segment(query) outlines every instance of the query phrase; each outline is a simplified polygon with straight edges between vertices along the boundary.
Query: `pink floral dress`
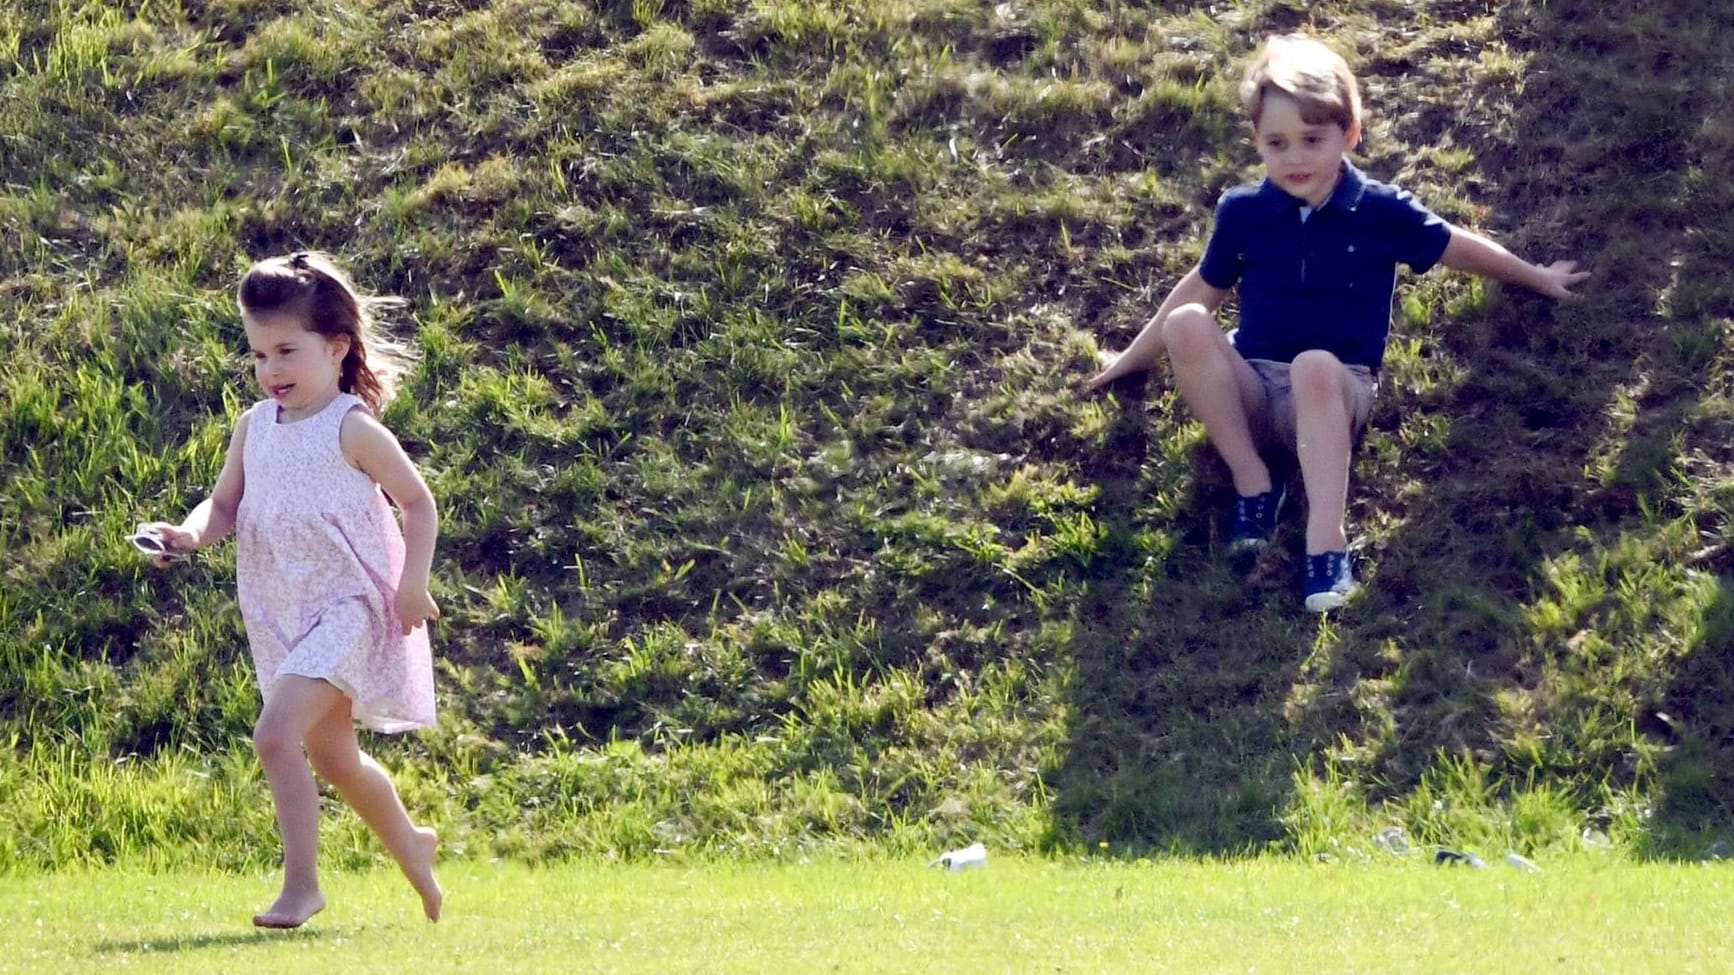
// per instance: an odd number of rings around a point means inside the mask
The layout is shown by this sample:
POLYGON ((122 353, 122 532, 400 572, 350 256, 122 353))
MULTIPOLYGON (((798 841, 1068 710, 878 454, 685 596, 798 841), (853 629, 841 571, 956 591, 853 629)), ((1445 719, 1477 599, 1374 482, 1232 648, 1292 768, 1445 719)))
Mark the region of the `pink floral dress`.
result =
POLYGON ((268 699, 276 679, 289 674, 326 680, 351 698, 355 719, 373 730, 392 733, 433 725, 435 716, 431 654, 425 624, 405 637, 394 606, 406 550, 400 527, 388 501, 371 477, 350 465, 340 450, 339 429, 349 410, 366 408, 356 396, 342 393, 318 414, 292 423, 278 423, 279 406, 269 399, 249 408, 243 458, 244 487, 236 524, 238 598, 262 695, 268 699))

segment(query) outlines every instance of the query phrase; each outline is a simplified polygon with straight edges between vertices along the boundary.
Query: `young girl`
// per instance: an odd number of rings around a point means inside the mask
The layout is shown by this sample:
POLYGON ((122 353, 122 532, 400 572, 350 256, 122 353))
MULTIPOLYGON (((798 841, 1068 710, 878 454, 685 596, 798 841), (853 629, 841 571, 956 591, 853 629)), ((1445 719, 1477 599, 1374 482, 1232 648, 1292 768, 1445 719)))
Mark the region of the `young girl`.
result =
POLYGON ((412 822, 385 770, 358 747, 354 721, 388 734, 432 725, 435 720, 431 659, 425 622, 441 615, 428 590, 438 511, 428 488, 390 430, 378 418, 402 369, 403 350, 372 333, 372 308, 396 300, 364 297, 326 255, 304 252, 255 263, 239 284, 238 300, 257 380, 267 397, 239 419, 213 492, 178 525, 154 524, 169 549, 190 552, 236 532, 238 597, 264 702, 253 740, 272 794, 284 849, 285 883, 275 904, 252 920, 262 928, 297 928, 325 906, 317 875, 318 797, 313 771, 331 783, 375 832, 421 898, 425 916, 437 921, 443 896, 434 874, 437 834, 412 822), (386 496, 403 512, 401 533, 386 496))

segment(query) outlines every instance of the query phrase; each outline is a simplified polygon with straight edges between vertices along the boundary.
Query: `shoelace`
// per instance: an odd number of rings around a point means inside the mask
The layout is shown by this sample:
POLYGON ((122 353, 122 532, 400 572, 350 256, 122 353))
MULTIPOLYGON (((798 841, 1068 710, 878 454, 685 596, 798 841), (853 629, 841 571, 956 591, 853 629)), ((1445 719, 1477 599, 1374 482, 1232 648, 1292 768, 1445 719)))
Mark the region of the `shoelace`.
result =
POLYGON ((1251 498, 1241 498, 1237 499, 1241 509, 1243 520, 1257 523, 1262 525, 1268 518, 1267 508, 1273 500, 1271 494, 1267 493, 1251 498))
POLYGON ((1327 557, 1307 558, 1306 571, 1309 579, 1315 579, 1319 581, 1333 581, 1340 572, 1335 558, 1327 557))

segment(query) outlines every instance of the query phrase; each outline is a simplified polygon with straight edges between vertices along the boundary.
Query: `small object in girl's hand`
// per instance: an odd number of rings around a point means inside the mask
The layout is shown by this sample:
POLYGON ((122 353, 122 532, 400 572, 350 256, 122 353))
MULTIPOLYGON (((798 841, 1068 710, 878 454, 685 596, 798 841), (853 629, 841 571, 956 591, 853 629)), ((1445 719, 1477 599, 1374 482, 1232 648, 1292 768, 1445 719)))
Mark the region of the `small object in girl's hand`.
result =
POLYGON ((127 540, 143 554, 153 557, 158 557, 171 561, 182 561, 190 557, 190 552, 172 548, 167 538, 161 531, 141 522, 137 527, 134 533, 126 536, 127 540))

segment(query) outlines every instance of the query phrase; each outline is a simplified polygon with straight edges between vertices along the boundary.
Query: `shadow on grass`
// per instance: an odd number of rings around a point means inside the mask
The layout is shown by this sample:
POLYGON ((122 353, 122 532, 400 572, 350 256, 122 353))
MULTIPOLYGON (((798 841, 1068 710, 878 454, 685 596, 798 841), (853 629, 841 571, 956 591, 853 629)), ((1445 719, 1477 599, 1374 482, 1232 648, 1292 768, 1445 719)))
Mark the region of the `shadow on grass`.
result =
POLYGON ((1734 823, 1730 808, 1730 763, 1734 758, 1734 715, 1727 703, 1734 699, 1734 662, 1726 651, 1734 645, 1734 574, 1722 570, 1716 599, 1707 611, 1700 639, 1682 656, 1663 709, 1658 712, 1672 746, 1662 764, 1661 788, 1652 819, 1656 825, 1640 852, 1654 859, 1731 858, 1734 852, 1727 835, 1734 823))
MULTIPOLYGON (((1691 512, 1677 479, 1695 413, 1708 392, 1699 374, 1714 358, 1730 301, 1719 285, 1734 197, 1720 176, 1731 161, 1729 11, 1679 0, 1628 9, 1572 0, 1510 4, 1499 15, 1500 32, 1527 63, 1522 87, 1484 80, 1468 99, 1510 119, 1477 145, 1476 166, 1491 189, 1489 229, 1515 251, 1540 263, 1572 257, 1595 273, 1576 301, 1557 304, 1508 286, 1485 307, 1450 321, 1434 340, 1468 372, 1446 402, 1396 404, 1396 410, 1436 409, 1449 416, 1451 436, 1437 463, 1406 472, 1425 487, 1378 558, 1370 612, 1347 639, 1346 662, 1390 682, 1393 728, 1367 744, 1373 780, 1397 794, 1414 785, 1439 754, 1471 755, 1512 788, 1531 780, 1657 790, 1653 837, 1728 828, 1734 788, 1734 740, 1725 721, 1693 733, 1712 760, 1700 762, 1678 748, 1654 765, 1658 707, 1693 715, 1720 713, 1731 686, 1709 646, 1727 647, 1727 624, 1707 625, 1693 650, 1658 664, 1635 659, 1645 635, 1623 620, 1651 598, 1615 595, 1580 614, 1575 626, 1614 645, 1603 657, 1579 653, 1572 641, 1535 630, 1524 610, 1549 589, 1548 566, 1569 553, 1593 562, 1629 538, 1654 542, 1667 519, 1691 512), (1380 667, 1381 648, 1395 645, 1399 659, 1380 667), (1534 710, 1514 714, 1511 699, 1534 710)), ((1369 505, 1402 510, 1398 497, 1369 497, 1369 505)), ((1726 572, 1712 616, 1726 617, 1726 572)))
MULTIPOLYGON (((1232 494, 1226 470, 1208 445, 1198 443, 1185 460, 1196 472, 1170 526, 1171 545, 1137 565, 1113 560, 1085 583, 1072 650, 1076 667, 1071 738, 1063 763, 1048 779, 1055 792, 1055 845, 1109 843, 1116 852, 1134 854, 1151 850, 1200 855, 1239 854, 1280 837, 1279 817, 1293 783, 1295 744, 1284 720, 1285 700, 1315 637, 1318 620, 1302 610, 1298 594, 1298 526, 1289 512, 1269 553, 1245 576, 1224 559, 1219 535, 1232 494)), ((1165 461, 1150 456, 1151 436, 1144 379, 1125 380, 1110 391, 1120 412, 1105 449, 1091 461, 1090 478, 1101 488, 1098 517, 1123 533, 1146 517, 1147 468, 1165 461)))
POLYGON ((285 942, 313 942, 354 934, 351 929, 301 928, 289 930, 256 929, 195 934, 173 933, 157 938, 113 939, 97 942, 93 947, 95 954, 151 955, 248 946, 265 946, 285 942))

